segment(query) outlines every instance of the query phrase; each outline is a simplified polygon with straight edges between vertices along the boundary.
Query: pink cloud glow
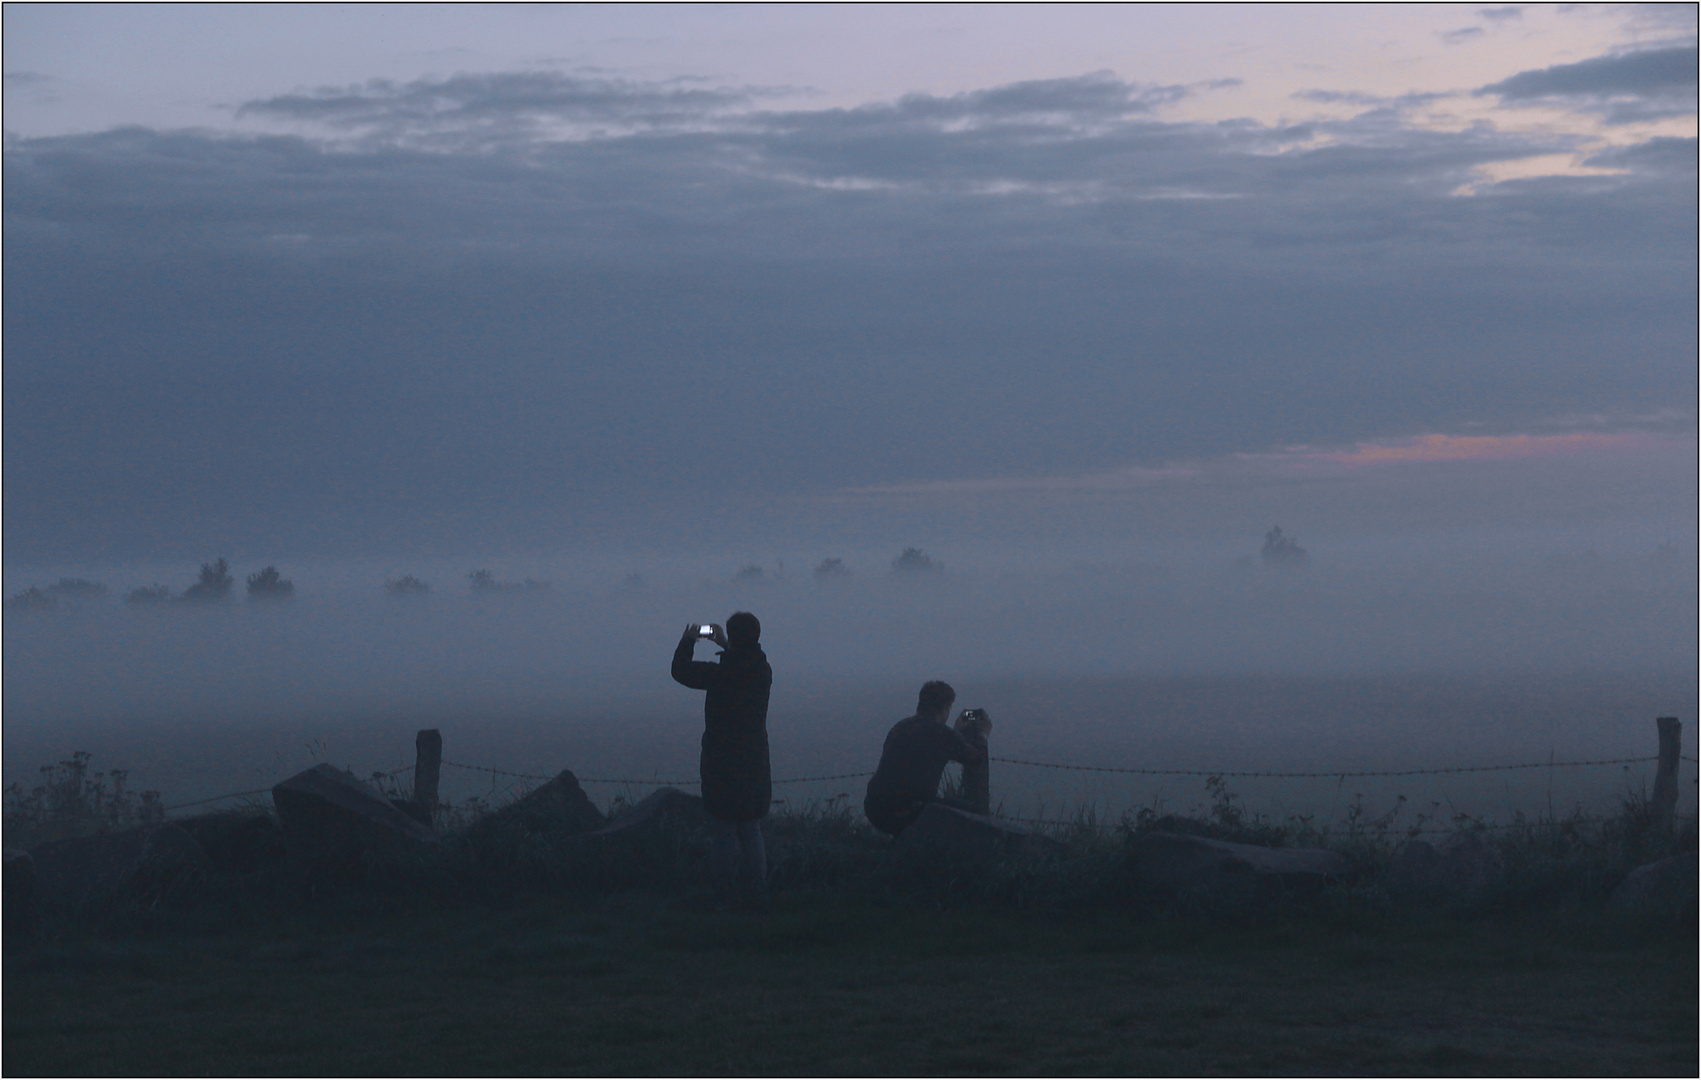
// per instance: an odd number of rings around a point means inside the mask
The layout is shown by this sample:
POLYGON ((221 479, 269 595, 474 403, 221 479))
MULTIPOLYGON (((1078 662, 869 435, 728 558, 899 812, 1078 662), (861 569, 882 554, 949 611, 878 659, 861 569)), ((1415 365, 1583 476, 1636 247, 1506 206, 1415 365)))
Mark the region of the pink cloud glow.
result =
POLYGON ((1316 452, 1307 450, 1292 452, 1293 457, 1357 466, 1454 461, 1490 461, 1596 452, 1631 452, 1648 450, 1667 441, 1646 433, 1571 433, 1550 435, 1532 435, 1462 436, 1431 434, 1391 443, 1360 443, 1350 450, 1316 452))
POLYGON ((974 478, 852 488, 837 492, 837 497, 892 496, 980 496, 1018 493, 1125 491, 1186 483, 1203 485, 1281 482, 1297 479, 1344 479, 1357 469, 1381 466, 1550 459, 1586 455, 1617 460, 1696 454, 1694 438, 1647 432, 1576 432, 1567 434, 1467 436, 1431 434, 1399 440, 1357 443, 1352 449, 1316 449, 1301 445, 1272 452, 1238 454, 1223 458, 1178 462, 1162 468, 1131 467, 1086 475, 974 478))

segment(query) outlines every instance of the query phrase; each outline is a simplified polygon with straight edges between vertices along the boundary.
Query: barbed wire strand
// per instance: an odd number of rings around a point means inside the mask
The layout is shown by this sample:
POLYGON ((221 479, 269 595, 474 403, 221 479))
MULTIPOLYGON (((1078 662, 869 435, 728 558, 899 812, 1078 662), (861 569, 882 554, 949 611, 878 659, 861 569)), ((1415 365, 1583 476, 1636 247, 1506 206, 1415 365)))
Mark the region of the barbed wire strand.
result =
MULTIPOLYGON (((580 777, 574 776, 579 783, 611 784, 645 786, 675 786, 701 784, 699 779, 651 779, 580 777)), ((531 774, 454 762, 444 759, 441 764, 458 768, 526 779, 549 780, 555 777, 538 774, 531 774)), ((872 772, 851 773, 780 779, 770 781, 775 785, 859 778, 873 776, 872 772)))
POLYGON ((249 791, 231 793, 179 804, 162 808, 163 812, 168 812, 202 805, 227 799, 270 793, 271 787, 249 791))
MULTIPOLYGON (((1129 775, 1194 776, 1235 778, 1330 779, 1414 776, 1634 764, 1660 760, 1657 755, 1630 758, 1525 763, 1491 766, 1448 767, 1428 769, 1303 772, 1157 769, 1078 765, 991 756, 990 761, 1032 767, 1129 775)), ((701 780, 575 777, 581 783, 641 786, 698 786, 701 780)), ((548 781, 555 777, 461 763, 443 759, 440 764, 454 768, 522 779, 548 781)), ((874 775, 867 771, 861 772, 780 779, 770 782, 777 785, 857 779, 874 775)), ((264 794, 272 789, 266 788, 220 795, 162 808, 166 813, 233 798, 264 794)), ((373 773, 375 777, 390 778, 415 769, 416 765, 406 765, 386 772, 373 773)), ((1051 825, 1075 825, 1071 823, 1035 819, 1009 818, 1013 820, 1051 825)), ((1685 762, 1698 763, 1696 758, 1682 757, 1685 762)))
MULTIPOLYGON (((1579 817, 1550 822, 1530 821, 1503 823, 1486 823, 1478 822, 1452 827, 1410 829, 1410 828, 1358 829, 1363 833, 1405 836, 1450 834, 1463 830, 1500 831, 1523 828, 1550 828, 1584 824, 1602 824, 1615 819, 1604 817, 1579 817)), ((1001 814, 992 814, 999 820, 1072 829, 1083 829, 1097 832, 1118 830, 1123 827, 1120 822, 1104 823, 1032 818, 1001 814)))
POLYGON ((989 759, 994 762, 1063 770, 1141 775, 1206 776, 1245 778, 1316 778, 1320 779, 1386 777, 1506 771, 1529 769, 1629 764, 1659 760, 1657 756, 1579 761, 1523 763, 1507 765, 1401 770, 1357 770, 1305 772, 1153 769, 1078 765, 996 757, 989 759))

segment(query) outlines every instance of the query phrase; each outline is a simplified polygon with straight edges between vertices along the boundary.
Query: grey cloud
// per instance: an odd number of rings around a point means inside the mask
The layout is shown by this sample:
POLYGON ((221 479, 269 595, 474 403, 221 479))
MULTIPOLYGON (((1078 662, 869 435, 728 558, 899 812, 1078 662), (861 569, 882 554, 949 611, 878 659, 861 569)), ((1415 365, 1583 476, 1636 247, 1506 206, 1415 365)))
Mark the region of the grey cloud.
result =
POLYGON ((456 75, 399 84, 388 80, 374 80, 356 86, 327 88, 247 102, 237 110, 239 116, 310 122, 391 139, 417 138, 497 140, 510 141, 552 132, 556 125, 611 125, 643 128, 691 123, 748 104, 773 90, 695 87, 683 83, 640 83, 614 78, 588 77, 548 71, 456 75))
POLYGON ((1603 56, 1575 63, 1522 72, 1503 81, 1480 88, 1476 94, 1499 96, 1503 101, 1560 103, 1602 114, 1609 122, 1623 123, 1694 114, 1698 67, 1697 47, 1690 45, 1603 56))
POLYGON ((1122 81, 1106 70, 1078 77, 1027 81, 990 89, 962 93, 943 98, 925 94, 904 95, 893 107, 871 106, 866 111, 875 114, 895 113, 915 118, 933 120, 985 119, 990 120, 1051 115, 1077 120, 1091 117, 1115 118, 1152 112, 1155 108, 1180 101, 1192 92, 1182 86, 1139 85, 1122 81))
POLYGON ((1584 161, 1587 165, 1630 169, 1645 173, 1695 176, 1697 169, 1698 146, 1696 138, 1660 137, 1627 147, 1616 148, 1593 155, 1584 161))
POLYGON ((1443 43, 1449 45, 1457 45, 1484 36, 1485 32, 1481 27, 1466 27, 1439 33, 1438 36, 1443 43))
MULTIPOLYGON (((178 549, 186 542, 320 545, 524 542, 658 528, 725 503, 903 481, 1080 472, 1304 442, 1366 438, 1597 411, 1637 412, 1693 393, 1693 183, 1666 173, 1667 147, 1625 160, 1626 176, 1497 188, 1490 197, 1451 194, 1484 163, 1573 149, 1567 140, 1412 130, 1388 109, 1343 121, 1287 127, 1159 122, 1148 111, 1169 92, 1089 77, 853 110, 729 111, 703 126, 561 140, 509 134, 470 153, 451 143, 361 143, 133 130, 7 143, 5 181, 5 489, 8 551, 178 549)), ((674 88, 634 86, 635 104, 586 105, 619 117, 674 88)), ((462 96, 503 127, 499 106, 469 89, 462 96)))
POLYGON ((61 100, 55 90, 61 80, 54 76, 39 72, 20 71, 4 73, 3 80, 7 91, 38 104, 48 104, 61 100))
POLYGON ((1386 108, 1402 108, 1423 105, 1453 95, 1441 92, 1414 92, 1394 96, 1316 89, 1305 89, 1292 93, 1292 98, 1323 104, 1344 104, 1386 108))
POLYGON ((1477 13, 1480 17, 1496 22, 1501 22, 1521 18, 1523 13, 1522 8, 1517 6, 1503 6, 1503 7, 1479 9, 1477 13))

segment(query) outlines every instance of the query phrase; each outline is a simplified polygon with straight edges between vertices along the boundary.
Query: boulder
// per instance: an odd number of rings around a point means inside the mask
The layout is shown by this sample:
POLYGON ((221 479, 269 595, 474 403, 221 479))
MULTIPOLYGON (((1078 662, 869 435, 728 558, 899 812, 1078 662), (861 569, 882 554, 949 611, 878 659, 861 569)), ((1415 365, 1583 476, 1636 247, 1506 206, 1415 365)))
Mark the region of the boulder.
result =
POLYGON ((924 807, 920 816, 899 834, 896 849, 901 852, 918 851, 944 852, 985 859, 1023 855, 1040 855, 1053 854, 1063 849, 1060 843, 1033 833, 1016 823, 956 808, 932 801, 924 807))
MULTIPOLYGON (((558 775, 518 800, 483 817, 469 831, 469 835, 475 836, 505 829, 518 829, 526 833, 571 836, 594 831, 607 824, 607 820, 586 795, 571 770, 562 770, 558 775)), ((696 798, 678 793, 687 800, 696 798)))
POLYGON ((689 827, 702 827, 707 825, 708 817, 704 810, 701 797, 692 795, 671 787, 663 787, 637 803, 612 816, 605 825, 592 831, 589 835, 601 837, 615 837, 669 825, 683 825, 689 827))
POLYGON ((1389 866, 1386 881, 1391 889, 1414 895, 1445 898, 1461 902, 1473 901, 1505 880, 1504 861, 1498 849, 1474 832, 1458 831, 1435 843, 1419 840, 1407 841, 1396 850, 1389 866))
POLYGON ((352 774, 321 763, 274 786, 272 793, 290 859, 306 865, 338 865, 349 869, 368 857, 418 857, 434 850, 438 839, 431 829, 393 807, 385 798, 352 774))
POLYGON ((4 852, 3 891, 4 942, 11 943, 34 934, 37 923, 37 884, 33 860, 26 851, 7 848, 4 852))
POLYGON ((174 825, 155 825, 98 835, 61 840, 40 845, 30 851, 37 895, 42 907, 84 908, 108 901, 124 889, 145 890, 207 865, 206 853, 188 833, 174 825))
POLYGON ((414 800, 391 797, 386 800, 396 809, 412 819, 428 827, 433 827, 433 813, 431 807, 414 800))
POLYGON ((1153 830, 1134 837, 1128 848, 1128 867, 1135 879, 1166 894, 1220 908, 1240 908, 1263 900, 1285 889, 1316 889, 1329 882, 1349 879, 1355 871, 1351 862, 1338 853, 1320 849, 1272 848, 1153 830))
POLYGON ((1608 903, 1609 909, 1624 914, 1687 914, 1692 919, 1697 908, 1699 863, 1697 853, 1688 852, 1638 867, 1611 893, 1608 903))

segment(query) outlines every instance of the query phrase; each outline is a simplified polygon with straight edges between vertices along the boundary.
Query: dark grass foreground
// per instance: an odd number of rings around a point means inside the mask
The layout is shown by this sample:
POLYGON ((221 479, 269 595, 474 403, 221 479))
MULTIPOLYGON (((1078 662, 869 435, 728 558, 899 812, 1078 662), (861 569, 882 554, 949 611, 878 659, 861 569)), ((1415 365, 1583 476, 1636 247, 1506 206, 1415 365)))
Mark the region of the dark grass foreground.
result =
MULTIPOLYGON (((1605 898, 1631 868, 1694 840, 1651 837, 1641 799, 1615 819, 1530 822, 1491 833, 1510 871, 1503 885, 1464 902, 1399 896, 1381 875, 1400 830, 1355 816, 1336 832, 1252 819, 1219 784, 1213 806, 1185 817, 1138 816, 1105 829, 1088 819, 1052 830, 1066 854, 986 863, 904 855, 836 803, 769 818, 774 891, 762 912, 715 912, 705 889, 702 838, 689 828, 660 828, 612 845, 554 832, 549 822, 451 816, 441 856, 424 865, 372 865, 354 880, 308 884, 284 862, 219 866, 156 882, 96 911, 53 915, 5 949, 3 1070, 7 1075, 906 1074, 1694 1075, 1697 1067, 1697 966, 1694 910, 1635 916, 1610 911, 1605 898), (1228 913, 1149 893, 1130 877, 1123 851, 1134 836, 1154 826, 1258 843, 1331 845, 1361 867, 1358 880, 1228 913)), ((219 823, 253 822, 256 809, 201 821, 199 839, 217 852, 219 823)))
POLYGON ((1513 925, 1436 917, 1358 925, 1313 919, 1241 927, 1101 912, 1057 919, 978 907, 949 911, 845 903, 822 894, 787 894, 763 916, 703 913, 689 904, 642 895, 516 897, 500 905, 429 902, 370 906, 351 899, 264 923, 209 932, 77 937, 6 954, 4 1069, 8 1075, 948 1074, 1673 1075, 1696 1071, 1695 943, 1615 922, 1529 920, 1513 925))

